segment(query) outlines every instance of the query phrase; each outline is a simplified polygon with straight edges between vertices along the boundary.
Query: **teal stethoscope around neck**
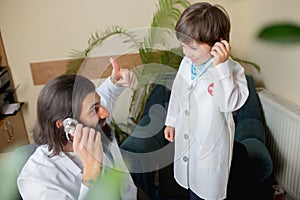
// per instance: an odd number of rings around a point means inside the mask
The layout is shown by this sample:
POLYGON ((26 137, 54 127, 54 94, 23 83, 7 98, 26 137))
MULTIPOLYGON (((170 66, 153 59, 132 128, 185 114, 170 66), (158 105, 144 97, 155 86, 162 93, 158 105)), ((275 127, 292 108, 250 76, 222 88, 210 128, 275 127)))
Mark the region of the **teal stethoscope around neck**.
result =
POLYGON ((214 57, 212 57, 204 63, 200 65, 197 66, 193 63, 192 62, 191 69, 191 80, 195 80, 195 78, 201 77, 208 69, 212 64, 214 60, 214 57))

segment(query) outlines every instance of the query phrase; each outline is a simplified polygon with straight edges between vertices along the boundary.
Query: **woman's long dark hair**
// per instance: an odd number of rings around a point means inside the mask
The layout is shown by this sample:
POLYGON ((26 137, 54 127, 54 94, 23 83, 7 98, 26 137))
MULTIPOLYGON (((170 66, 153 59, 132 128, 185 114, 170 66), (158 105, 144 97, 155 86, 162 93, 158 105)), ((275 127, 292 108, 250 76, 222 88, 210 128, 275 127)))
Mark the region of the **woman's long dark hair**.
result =
POLYGON ((86 95, 92 92, 95 92, 95 85, 91 81, 86 78, 82 76, 74 75, 62 75, 50 81, 45 85, 40 94, 37 103, 37 119, 35 124, 32 130, 34 140, 36 144, 41 145, 48 145, 49 151, 53 150, 53 155, 58 155, 63 149, 67 142, 63 127, 57 128, 56 123, 57 120, 62 120, 69 117, 79 119, 80 114, 81 110, 81 104, 86 95))

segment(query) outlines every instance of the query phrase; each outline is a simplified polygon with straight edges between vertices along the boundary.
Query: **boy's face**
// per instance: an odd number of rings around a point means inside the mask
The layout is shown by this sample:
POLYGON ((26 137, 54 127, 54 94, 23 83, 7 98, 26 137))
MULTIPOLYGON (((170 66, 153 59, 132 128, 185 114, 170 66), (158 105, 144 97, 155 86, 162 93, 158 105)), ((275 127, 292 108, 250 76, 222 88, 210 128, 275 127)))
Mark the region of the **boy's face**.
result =
POLYGON ((213 56, 210 54, 211 48, 208 44, 202 43, 201 44, 194 41, 193 41, 188 44, 182 43, 181 41, 181 44, 183 48, 183 53, 189 58, 190 58, 193 63, 198 66, 204 63, 213 56))

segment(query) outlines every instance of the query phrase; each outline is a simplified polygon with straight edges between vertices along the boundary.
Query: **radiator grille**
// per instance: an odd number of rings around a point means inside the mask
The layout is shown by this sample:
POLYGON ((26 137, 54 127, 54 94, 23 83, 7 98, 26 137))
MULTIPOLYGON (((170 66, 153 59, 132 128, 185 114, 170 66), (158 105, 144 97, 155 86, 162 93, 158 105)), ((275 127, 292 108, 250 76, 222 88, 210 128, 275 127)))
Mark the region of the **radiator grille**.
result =
POLYGON ((293 198, 300 200, 300 107, 280 97, 265 89, 258 92, 259 97, 262 107, 267 127, 267 145, 273 160, 274 174, 276 180, 288 193, 293 198))

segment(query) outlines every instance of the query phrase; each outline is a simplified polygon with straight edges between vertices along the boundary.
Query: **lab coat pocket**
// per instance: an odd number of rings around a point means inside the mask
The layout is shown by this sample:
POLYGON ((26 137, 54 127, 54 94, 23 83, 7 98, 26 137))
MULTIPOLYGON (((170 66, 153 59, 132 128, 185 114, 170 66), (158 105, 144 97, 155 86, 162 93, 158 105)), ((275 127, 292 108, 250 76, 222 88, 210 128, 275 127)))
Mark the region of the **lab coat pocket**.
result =
POLYGON ((208 148, 204 146, 206 145, 200 145, 200 150, 199 157, 198 162, 199 160, 199 168, 204 169, 216 171, 220 169, 221 167, 223 153, 222 152, 222 148, 220 147, 212 147, 209 151, 205 152, 201 151, 205 148, 208 148))

